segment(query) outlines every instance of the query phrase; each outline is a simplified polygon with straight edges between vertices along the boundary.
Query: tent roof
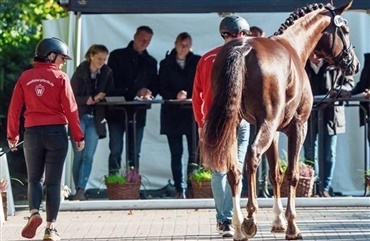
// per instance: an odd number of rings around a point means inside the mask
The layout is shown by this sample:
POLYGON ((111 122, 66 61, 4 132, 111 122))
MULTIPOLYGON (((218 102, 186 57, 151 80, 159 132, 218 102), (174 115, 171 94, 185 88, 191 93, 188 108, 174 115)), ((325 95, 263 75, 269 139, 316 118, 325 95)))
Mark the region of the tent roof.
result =
MULTIPOLYGON (((60 3, 66 2, 69 11, 78 12, 85 14, 112 13, 199 13, 222 12, 291 12, 298 8, 299 8, 316 1, 314 0, 230 0, 103 0, 65 0, 60 3)), ((351 10, 370 10, 370 0, 354 0, 351 10)), ((334 5, 338 6, 346 3, 350 0, 334 0, 334 5)), ((328 0, 320 0, 324 3, 329 2, 328 0)))

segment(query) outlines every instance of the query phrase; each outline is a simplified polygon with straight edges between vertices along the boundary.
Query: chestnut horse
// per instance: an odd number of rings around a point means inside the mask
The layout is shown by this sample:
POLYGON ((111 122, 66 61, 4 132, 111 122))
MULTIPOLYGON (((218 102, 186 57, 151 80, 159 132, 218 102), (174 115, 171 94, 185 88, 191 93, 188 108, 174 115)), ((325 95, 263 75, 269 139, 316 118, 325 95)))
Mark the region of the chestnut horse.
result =
POLYGON ((234 210, 232 223, 235 229, 234 240, 246 240, 256 234, 257 230, 256 214, 258 207, 256 196, 256 171, 260 163, 262 154, 266 153, 269 164, 269 178, 273 187, 274 197, 273 211, 275 216, 272 225, 272 232, 286 232, 286 239, 303 239, 296 224, 295 197, 295 190, 299 180, 298 165, 299 153, 307 131, 307 120, 310 114, 313 102, 312 92, 308 78, 304 68, 309 55, 313 52, 341 70, 347 75, 355 75, 359 69, 359 63, 349 40, 349 29, 346 21, 340 15, 352 6, 352 1, 345 5, 337 8, 331 4, 311 4, 292 13, 286 21, 274 35, 268 38, 248 38, 236 39, 224 45, 218 54, 214 63, 212 73, 212 89, 214 96, 213 103, 206 118, 204 133, 204 141, 201 147, 203 165, 213 170, 227 172, 227 178, 232 190, 234 210), (247 168, 248 188, 247 218, 244 219, 240 208, 241 168, 236 158, 237 150, 237 126, 242 118, 256 126, 256 133, 248 148, 245 160, 247 168), (286 221, 283 216, 283 209, 280 197, 280 188, 283 179, 281 170, 278 160, 278 132, 284 132, 288 138, 288 167, 285 173, 289 182, 289 193, 285 215, 286 221))

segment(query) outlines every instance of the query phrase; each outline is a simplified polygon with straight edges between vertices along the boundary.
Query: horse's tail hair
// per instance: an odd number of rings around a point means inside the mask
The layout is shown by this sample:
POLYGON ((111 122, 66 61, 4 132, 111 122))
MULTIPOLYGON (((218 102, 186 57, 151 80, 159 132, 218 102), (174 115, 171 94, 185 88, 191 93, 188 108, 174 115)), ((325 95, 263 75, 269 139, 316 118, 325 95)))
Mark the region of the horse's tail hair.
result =
POLYGON ((252 48, 244 42, 237 42, 242 45, 235 46, 225 45, 219 52, 213 65, 212 76, 212 82, 213 102, 206 117, 204 129, 204 141, 201 146, 202 160, 204 167, 221 172, 228 170, 231 164, 237 160, 237 128, 241 120, 241 111, 242 95, 246 71, 245 62, 245 57, 252 48))

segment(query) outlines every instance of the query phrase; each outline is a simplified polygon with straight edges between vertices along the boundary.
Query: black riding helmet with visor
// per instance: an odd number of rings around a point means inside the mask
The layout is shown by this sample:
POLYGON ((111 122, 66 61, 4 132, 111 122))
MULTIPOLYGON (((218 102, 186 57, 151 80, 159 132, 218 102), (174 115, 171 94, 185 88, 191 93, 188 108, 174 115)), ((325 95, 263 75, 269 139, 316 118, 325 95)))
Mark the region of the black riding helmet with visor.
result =
POLYGON ((250 33, 250 27, 247 21, 243 18, 237 15, 232 15, 225 17, 221 22, 219 28, 219 32, 223 38, 230 37, 236 38, 238 34, 242 32, 246 34, 246 35, 250 33))
POLYGON ((35 52, 34 61, 41 62, 48 62, 55 63, 55 61, 58 55, 62 55, 64 59, 69 60, 73 60, 71 59, 73 58, 68 55, 68 47, 66 43, 62 40, 54 37, 50 38, 46 38, 41 40, 37 45, 35 49, 35 52), (47 57, 52 53, 55 53, 56 55, 53 60, 51 60, 47 57))

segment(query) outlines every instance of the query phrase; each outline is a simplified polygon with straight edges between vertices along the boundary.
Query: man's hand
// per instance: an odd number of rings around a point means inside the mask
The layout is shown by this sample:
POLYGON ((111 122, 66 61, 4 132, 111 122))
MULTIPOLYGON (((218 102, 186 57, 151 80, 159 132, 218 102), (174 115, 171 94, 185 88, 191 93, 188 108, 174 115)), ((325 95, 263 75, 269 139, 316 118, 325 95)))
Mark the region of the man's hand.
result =
POLYGON ((338 96, 338 92, 335 90, 330 90, 329 92, 329 96, 332 98, 337 98, 338 96))
POLYGON ((77 150, 78 151, 82 151, 83 150, 85 145, 85 141, 83 140, 84 141, 76 142, 77 150))
POLYGON ((341 97, 346 98, 351 98, 352 94, 351 92, 346 90, 342 90, 341 93, 341 97))
POLYGON ((366 98, 370 99, 370 89, 365 89, 364 94, 365 98, 366 98))
POLYGON ((198 129, 199 141, 204 142, 204 133, 202 128, 200 126, 198 129))
POLYGON ((177 100, 185 100, 187 97, 187 92, 183 90, 182 90, 178 92, 177 96, 177 100))
POLYGON ((142 99, 147 100, 152 100, 153 98, 152 93, 149 89, 145 88, 140 89, 137 93, 137 96, 142 99))

